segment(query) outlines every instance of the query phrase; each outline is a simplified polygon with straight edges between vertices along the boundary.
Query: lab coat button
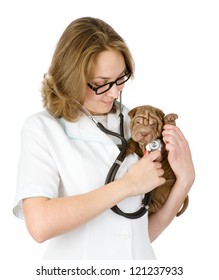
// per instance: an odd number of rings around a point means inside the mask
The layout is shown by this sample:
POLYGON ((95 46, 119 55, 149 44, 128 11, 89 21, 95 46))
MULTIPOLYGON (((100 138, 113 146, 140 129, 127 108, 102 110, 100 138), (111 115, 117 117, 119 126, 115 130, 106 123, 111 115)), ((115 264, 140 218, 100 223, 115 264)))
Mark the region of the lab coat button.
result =
POLYGON ((118 235, 123 239, 129 239, 130 237, 130 233, 126 232, 123 232, 118 235))

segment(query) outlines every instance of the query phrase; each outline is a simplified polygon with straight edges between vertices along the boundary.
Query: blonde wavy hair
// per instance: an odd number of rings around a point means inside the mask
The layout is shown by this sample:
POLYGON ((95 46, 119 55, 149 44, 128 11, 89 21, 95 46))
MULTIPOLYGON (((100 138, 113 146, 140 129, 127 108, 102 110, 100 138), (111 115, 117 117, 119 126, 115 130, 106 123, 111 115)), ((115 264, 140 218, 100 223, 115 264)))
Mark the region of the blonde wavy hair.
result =
POLYGON ((44 78, 42 82, 42 94, 44 107, 56 118, 64 117, 67 121, 76 121, 79 116, 79 109, 78 105, 75 101, 83 104, 86 92, 87 84, 92 77, 92 68, 95 57, 101 52, 110 48, 118 50, 122 53, 126 64, 126 68, 133 76, 134 68, 134 62, 128 47, 122 37, 109 25, 100 19, 88 17, 84 17, 75 20, 67 27, 59 40, 54 53, 48 73, 44 75, 44 78))

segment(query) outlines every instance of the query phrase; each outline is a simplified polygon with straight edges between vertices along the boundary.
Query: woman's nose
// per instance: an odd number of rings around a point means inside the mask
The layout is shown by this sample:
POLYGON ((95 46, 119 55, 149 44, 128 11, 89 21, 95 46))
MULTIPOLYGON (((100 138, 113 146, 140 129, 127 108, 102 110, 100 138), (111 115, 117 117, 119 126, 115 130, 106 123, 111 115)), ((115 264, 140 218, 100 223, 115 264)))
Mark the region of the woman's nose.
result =
POLYGON ((116 84, 115 84, 109 89, 111 90, 107 91, 107 95, 116 99, 119 97, 120 91, 118 89, 116 84))

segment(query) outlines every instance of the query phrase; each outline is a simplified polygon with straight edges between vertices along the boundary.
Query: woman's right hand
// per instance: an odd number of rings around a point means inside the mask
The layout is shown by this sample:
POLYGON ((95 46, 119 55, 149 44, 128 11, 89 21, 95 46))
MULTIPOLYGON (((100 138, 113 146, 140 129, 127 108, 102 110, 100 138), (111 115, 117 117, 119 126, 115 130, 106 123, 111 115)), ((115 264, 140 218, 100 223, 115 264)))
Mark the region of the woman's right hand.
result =
POLYGON ((158 161, 161 156, 161 152, 159 151, 154 151, 149 154, 143 157, 136 163, 131 166, 128 171, 125 175, 121 180, 125 180, 126 184, 129 189, 129 195, 131 196, 135 196, 147 193, 149 192, 160 185, 164 184, 166 180, 161 176, 164 174, 164 170, 162 168, 162 164, 158 161))
POLYGON ((164 172, 161 167, 161 163, 157 161, 160 156, 160 151, 155 151, 142 158, 136 163, 131 166, 125 176, 106 185, 82 194, 54 198, 40 197, 31 197, 23 200, 23 208, 25 220, 28 230, 34 239, 39 243, 74 229, 81 225, 86 223, 93 219, 105 211, 117 204, 124 199, 131 196, 135 196, 147 193, 166 181, 162 177, 164 172))

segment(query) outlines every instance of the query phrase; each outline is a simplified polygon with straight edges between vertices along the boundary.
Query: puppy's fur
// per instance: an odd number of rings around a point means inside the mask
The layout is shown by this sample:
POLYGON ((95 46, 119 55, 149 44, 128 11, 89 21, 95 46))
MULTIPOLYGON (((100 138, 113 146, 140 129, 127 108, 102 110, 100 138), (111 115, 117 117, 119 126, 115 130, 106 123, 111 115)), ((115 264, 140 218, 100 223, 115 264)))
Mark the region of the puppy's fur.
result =
MULTIPOLYGON (((165 202, 168 197, 171 190, 176 180, 174 172, 171 168, 167 158, 168 154, 166 150, 165 151, 165 146, 162 140, 162 130, 164 124, 170 124, 175 125, 175 121, 178 117, 178 115, 173 113, 165 115, 162 110, 149 105, 145 105, 136 107, 129 112, 129 116, 131 121, 130 125, 132 137, 128 142, 127 155, 131 153, 135 153, 141 158, 144 154, 146 145, 156 139, 160 139, 162 142, 162 157, 161 161, 164 172, 163 177, 167 180, 164 184, 156 188, 152 192, 152 200, 148 212, 150 214, 154 212, 158 211, 165 202)), ((186 209, 188 205, 188 195, 185 200, 183 205, 177 214, 177 216, 181 215, 186 209)))

